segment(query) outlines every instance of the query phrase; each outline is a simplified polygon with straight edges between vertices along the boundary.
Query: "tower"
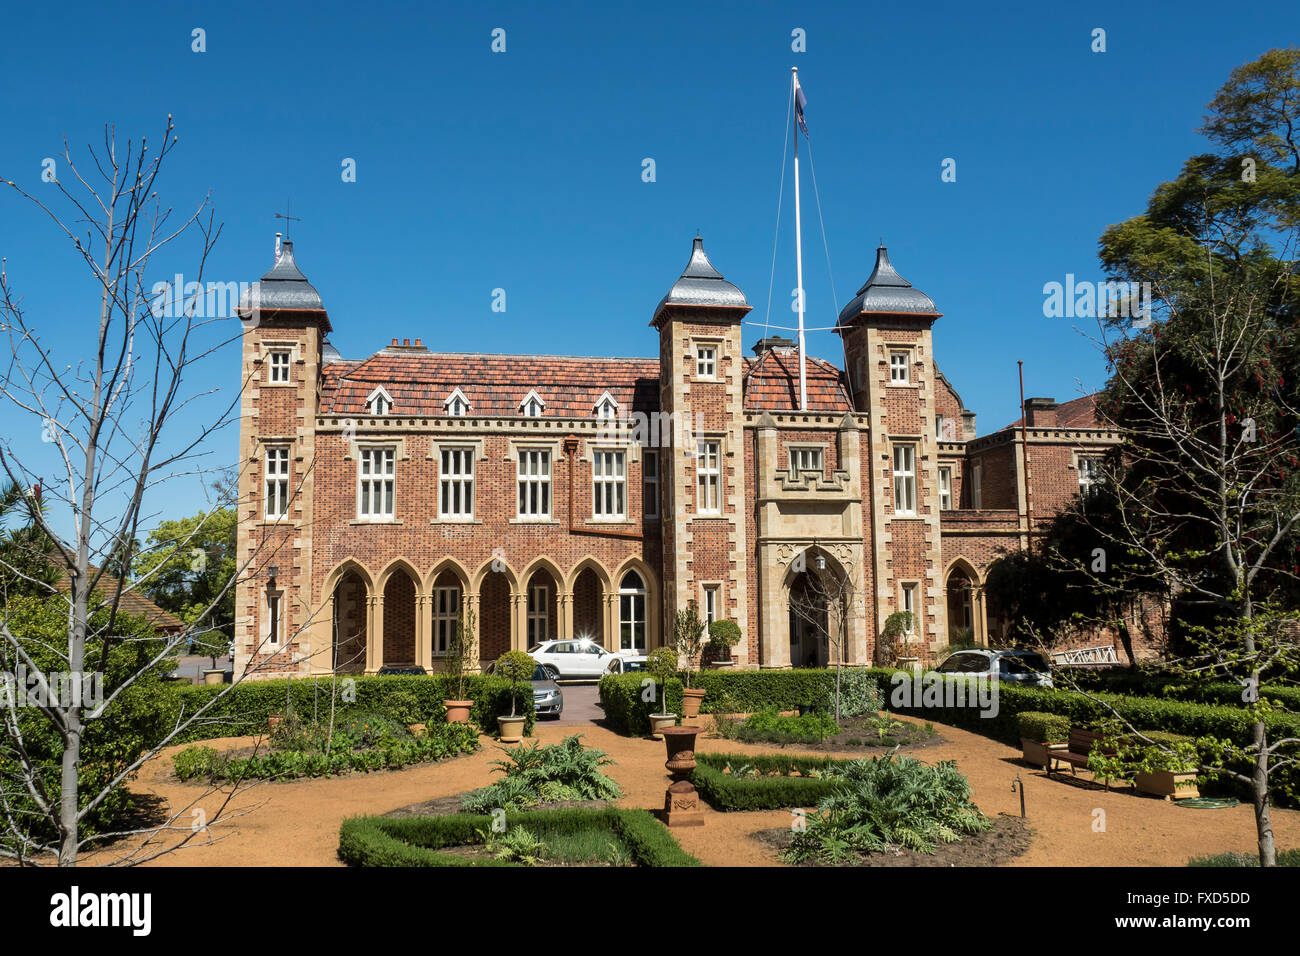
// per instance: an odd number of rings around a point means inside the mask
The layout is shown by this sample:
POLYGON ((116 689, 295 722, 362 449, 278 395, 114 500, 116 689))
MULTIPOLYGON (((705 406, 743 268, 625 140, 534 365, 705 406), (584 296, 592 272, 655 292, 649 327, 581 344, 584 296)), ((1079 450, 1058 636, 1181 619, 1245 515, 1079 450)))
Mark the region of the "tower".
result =
POLYGON ((319 404, 321 360, 330 323, 320 295, 296 265, 292 241, 285 239, 276 265, 242 296, 239 314, 244 323, 242 354, 237 563, 240 570, 236 592, 234 639, 235 672, 256 676, 280 676, 309 669, 313 653, 329 653, 328 643, 315 649, 311 638, 313 620, 312 547, 313 529, 313 502, 316 416, 319 404))
POLYGON ((932 326, 940 315, 932 299, 903 279, 891 264, 886 247, 881 244, 871 276, 841 312, 836 330, 842 337, 846 368, 855 410, 869 414, 870 470, 863 475, 864 497, 869 503, 870 522, 865 546, 874 557, 877 584, 875 634, 881 634, 887 616, 896 611, 912 611, 915 623, 900 654, 915 656, 926 641, 935 649, 946 630, 946 607, 943 594, 938 487, 938 437, 936 433, 936 376, 932 345, 932 326))
POLYGON ((751 623, 748 595, 748 550, 745 503, 742 319, 751 309, 741 291, 712 266, 697 235, 685 270, 656 308, 651 324, 660 333, 660 410, 671 424, 671 447, 663 449, 661 473, 665 482, 663 516, 663 627, 667 635, 677 612, 696 600, 705 619, 711 605, 716 619, 735 619, 745 638, 733 654, 738 666, 749 666, 751 623))

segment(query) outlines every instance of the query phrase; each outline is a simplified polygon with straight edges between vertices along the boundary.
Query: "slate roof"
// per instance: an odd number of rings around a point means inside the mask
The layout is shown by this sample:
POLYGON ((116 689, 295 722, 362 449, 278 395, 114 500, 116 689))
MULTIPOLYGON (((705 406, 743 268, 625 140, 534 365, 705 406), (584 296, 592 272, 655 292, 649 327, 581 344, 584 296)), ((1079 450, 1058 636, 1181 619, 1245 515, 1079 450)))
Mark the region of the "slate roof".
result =
MULTIPOLYGON (((1108 428, 1112 426, 1097 411, 1097 401, 1102 392, 1097 392, 1059 404, 1056 410, 1058 427, 1067 428, 1108 428)), ((1018 418, 1005 428, 1020 428, 1022 419, 1018 418)))
MULTIPOLYGON (((269 272, 263 275, 255 287, 256 302, 249 301, 254 298, 247 293, 241 298, 240 315, 247 315, 254 303, 262 312, 290 311, 326 313, 320 294, 308 281, 296 264, 292 240, 284 239, 281 244, 280 258, 269 272)), ((328 332, 328 319, 325 326, 328 332)))
MULTIPOLYGON (((543 418, 592 418, 598 401, 607 390, 619 404, 619 413, 656 411, 659 407, 659 359, 430 352, 401 349, 382 351, 366 359, 337 361, 323 367, 321 415, 367 416, 366 397, 382 385, 394 399, 390 417, 444 417, 444 400, 458 387, 470 401, 469 417, 520 417, 519 403, 534 388, 546 403, 543 418)), ((756 359, 744 358, 745 408, 757 410, 791 411, 798 407, 798 353, 773 349, 756 359)), ((810 357, 807 363, 809 412, 845 412, 853 410, 842 371, 831 363, 810 357)))
POLYGON ((940 315, 932 299, 899 275, 890 262, 886 247, 882 245, 877 248, 877 257, 874 269, 864 285, 859 289, 854 299, 849 302, 840 313, 839 326, 846 326, 855 318, 863 313, 888 314, 912 314, 934 316, 940 315))
POLYGON ((727 281, 711 263, 704 251, 701 237, 697 236, 693 241, 692 253, 683 273, 656 307, 651 325, 657 324, 664 309, 669 306, 679 306, 699 308, 735 308, 749 311, 750 307, 739 288, 727 281))

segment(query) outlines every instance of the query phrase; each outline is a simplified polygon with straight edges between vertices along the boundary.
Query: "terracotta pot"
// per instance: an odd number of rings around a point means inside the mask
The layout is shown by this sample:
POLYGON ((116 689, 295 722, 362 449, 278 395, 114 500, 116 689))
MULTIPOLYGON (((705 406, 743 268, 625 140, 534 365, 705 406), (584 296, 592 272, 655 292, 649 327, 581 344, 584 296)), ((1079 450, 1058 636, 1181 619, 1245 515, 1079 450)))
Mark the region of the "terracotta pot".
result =
POLYGON ((685 689, 683 692, 683 714, 686 719, 693 719, 699 716, 703 700, 707 692, 700 689, 685 689))
POLYGON ((651 730, 651 736, 655 739, 663 739, 662 732, 665 729, 674 727, 676 723, 676 714, 650 714, 649 719, 651 730))
POLYGON ((500 742, 514 743, 522 741, 526 717, 521 716, 515 717, 501 716, 498 719, 500 742))
POLYGON ((422 736, 426 728, 425 723, 415 723, 408 725, 407 730, 414 736, 422 736))
POLYGON ((268 724, 269 730, 274 731, 282 721, 282 716, 273 714, 268 716, 268 724))
POLYGON ((453 700, 449 699, 444 701, 446 712, 446 718, 449 723, 468 723, 471 708, 473 704, 473 700, 453 700))
POLYGON ((203 683, 207 685, 216 685, 224 683, 224 677, 225 671, 222 669, 206 669, 202 671, 203 679, 203 683))
POLYGON ((665 741, 668 759, 665 766, 675 778, 681 778, 689 774, 696 766, 694 751, 696 738, 702 729, 697 726, 684 726, 680 727, 665 728, 662 735, 665 741))
POLYGON ((1140 772, 1135 776, 1135 785, 1140 792, 1171 799, 1195 798, 1199 796, 1199 790, 1196 783, 1197 772, 1184 772, 1159 771, 1150 773, 1140 772))

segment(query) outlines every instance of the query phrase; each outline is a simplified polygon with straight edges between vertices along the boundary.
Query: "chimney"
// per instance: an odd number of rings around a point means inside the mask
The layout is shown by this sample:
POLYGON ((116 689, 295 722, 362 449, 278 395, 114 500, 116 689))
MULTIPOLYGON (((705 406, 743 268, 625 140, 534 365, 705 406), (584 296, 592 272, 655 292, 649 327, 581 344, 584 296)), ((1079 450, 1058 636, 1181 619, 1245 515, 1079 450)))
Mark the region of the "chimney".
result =
POLYGON ((753 351, 755 355, 762 356, 767 350, 776 349, 785 352, 789 352, 795 348, 795 342, 790 339, 779 336, 768 336, 758 341, 753 347, 753 351))
POLYGON ((276 232, 275 239, 274 262, 278 263, 281 256, 281 245, 282 233, 276 232))
POLYGON ((1049 397, 1026 398, 1025 405, 1026 426, 1032 428, 1053 428, 1057 426, 1057 410, 1058 406, 1054 399, 1049 397))

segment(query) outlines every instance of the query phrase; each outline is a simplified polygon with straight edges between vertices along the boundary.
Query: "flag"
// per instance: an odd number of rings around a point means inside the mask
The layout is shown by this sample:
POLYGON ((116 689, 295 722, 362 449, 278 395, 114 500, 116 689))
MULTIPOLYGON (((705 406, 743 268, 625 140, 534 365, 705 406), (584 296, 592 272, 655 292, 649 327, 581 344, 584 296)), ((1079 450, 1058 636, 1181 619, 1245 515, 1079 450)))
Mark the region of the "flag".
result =
POLYGON ((805 120, 804 113, 804 109, 806 105, 806 99, 796 76, 795 83, 795 109, 797 121, 800 128, 806 137, 808 137, 808 131, 805 120))

